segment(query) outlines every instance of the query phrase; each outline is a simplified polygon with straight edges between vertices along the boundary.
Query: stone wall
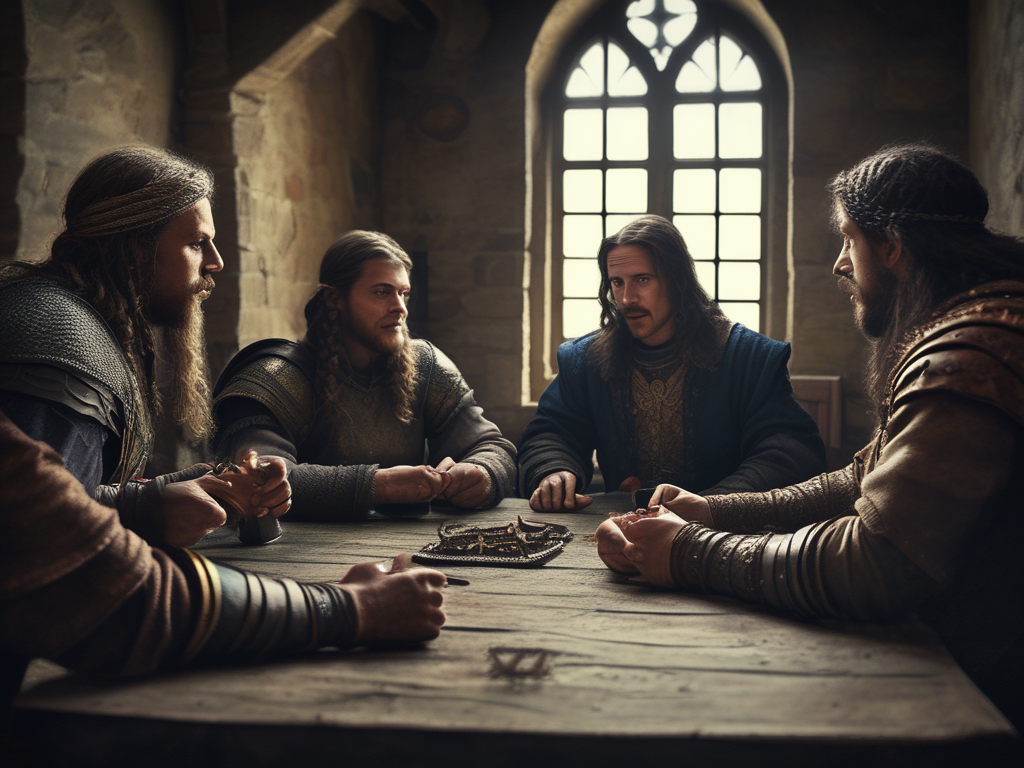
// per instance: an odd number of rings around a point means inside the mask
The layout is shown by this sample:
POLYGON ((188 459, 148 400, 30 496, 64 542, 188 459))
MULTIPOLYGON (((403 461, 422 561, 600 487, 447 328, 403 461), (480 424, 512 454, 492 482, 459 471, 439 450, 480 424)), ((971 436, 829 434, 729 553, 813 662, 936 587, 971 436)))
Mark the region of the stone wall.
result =
POLYGON ((85 161, 112 147, 134 143, 146 143, 165 147, 173 145, 172 125, 182 30, 180 14, 170 0, 23 0, 26 64, 24 98, 23 169, 16 196, 21 228, 15 256, 36 261, 46 256, 50 240, 59 228, 59 213, 63 195, 85 161))
POLYGON ((986 223, 992 228, 1024 237, 1024 4, 1013 0, 977 0, 971 4, 970 66, 970 159, 972 167, 990 194, 990 212, 986 223))
POLYGON ((516 440, 532 411, 522 408, 523 270, 525 203, 525 64, 550 2, 488 3, 488 14, 459 19, 462 25, 443 24, 433 39, 411 30, 395 30, 386 69, 381 186, 383 228, 408 250, 425 253, 429 271, 429 321, 419 333, 431 339, 458 364, 487 414, 510 439, 516 440))
POLYGON ((237 159, 238 240, 240 276, 238 346, 269 337, 297 338, 306 331, 302 310, 317 283, 319 263, 325 249, 339 234, 352 228, 379 228, 378 176, 380 131, 377 93, 378 23, 365 13, 358 13, 344 25, 336 38, 320 47, 294 72, 257 99, 236 94, 231 98, 234 111, 234 149, 237 159))
POLYGON ((965 157, 967 148, 967 4, 953 0, 936 0, 924 14, 915 3, 866 3, 859 0, 834 0, 826 5, 814 0, 762 0, 781 30, 790 54, 794 84, 793 216, 791 282, 793 356, 789 367, 794 374, 839 374, 843 376, 845 412, 844 460, 867 440, 875 422, 861 385, 866 344, 854 326, 848 298, 837 290, 831 271, 840 249, 840 239, 830 232, 825 187, 830 177, 886 144, 901 140, 932 140, 965 157))

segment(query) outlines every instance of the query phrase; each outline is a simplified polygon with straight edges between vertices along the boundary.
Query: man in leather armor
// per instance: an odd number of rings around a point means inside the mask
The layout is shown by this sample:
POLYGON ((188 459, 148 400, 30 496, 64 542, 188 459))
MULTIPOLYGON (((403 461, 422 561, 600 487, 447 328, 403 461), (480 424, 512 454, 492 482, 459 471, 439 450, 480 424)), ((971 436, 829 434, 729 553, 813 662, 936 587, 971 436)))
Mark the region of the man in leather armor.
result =
POLYGON ((880 621, 915 615, 936 629, 964 669, 1018 727, 1023 724, 1021 687, 1024 681, 1024 560, 1018 550, 1024 534, 1021 500, 1024 471, 1024 241, 986 229, 988 196, 972 172, 943 150, 923 144, 886 147, 835 178, 831 184, 836 224, 844 245, 834 270, 853 305, 855 321, 873 347, 866 380, 879 415, 876 435, 847 468, 785 489, 761 493, 701 497, 665 484, 655 491, 650 512, 632 514, 603 523, 598 534, 599 553, 610 569, 641 574, 654 584, 734 596, 805 616, 880 621))
MULTIPOLYGON (((86 165, 70 188, 63 204, 64 229, 52 243, 50 259, 40 264, 14 262, 0 273, 0 409, 25 433, 52 446, 63 458, 66 468, 102 503, 118 508, 123 523, 154 543, 188 546, 227 520, 224 510, 195 481, 210 468, 201 464, 146 483, 128 482, 142 475, 152 443, 151 425, 160 402, 153 377, 157 333, 161 333, 170 376, 166 408, 197 444, 212 432, 200 304, 214 288, 212 274, 224 267, 213 241, 215 232, 211 212, 213 180, 209 169, 167 152, 147 147, 130 147, 109 152, 86 165)), ((261 460, 268 479, 251 501, 255 514, 283 514, 288 508, 289 491, 280 458, 261 460)))
POLYGON ((442 352, 426 340, 410 340, 406 324, 411 259, 393 239, 380 233, 355 230, 339 237, 326 251, 320 267, 319 286, 305 308, 307 335, 297 343, 276 339, 256 343, 238 353, 223 373, 215 389, 214 405, 220 426, 218 452, 228 458, 253 450, 286 458, 293 494, 292 519, 337 520, 364 518, 372 509, 389 513, 434 500, 465 508, 490 508, 514 490, 515 448, 483 414, 459 370, 442 352))
POLYGON ((607 490, 631 491, 668 482, 708 494, 767 490, 807 479, 825 469, 825 449, 815 423, 794 399, 788 372, 789 347, 728 320, 699 284, 691 256, 679 231, 663 217, 648 215, 637 219, 603 242, 599 250, 601 329, 558 347, 558 375, 539 400, 537 412, 524 431, 519 444, 519 491, 537 511, 578 510, 590 504, 592 498, 582 495, 592 478, 595 448, 607 490))

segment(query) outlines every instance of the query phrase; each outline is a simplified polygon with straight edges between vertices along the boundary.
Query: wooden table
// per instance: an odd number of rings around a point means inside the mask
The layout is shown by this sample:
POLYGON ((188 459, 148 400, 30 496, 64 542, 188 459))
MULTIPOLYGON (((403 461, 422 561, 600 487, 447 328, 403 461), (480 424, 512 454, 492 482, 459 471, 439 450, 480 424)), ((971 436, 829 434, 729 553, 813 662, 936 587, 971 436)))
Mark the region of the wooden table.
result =
MULTIPOLYGON (((916 625, 874 626, 792 620, 736 601, 658 590, 613 574, 600 564, 594 543, 586 540, 610 511, 629 508, 626 494, 608 494, 582 513, 529 516, 569 525, 577 535, 562 554, 539 569, 452 567, 444 570, 471 583, 446 590, 447 623, 440 639, 416 649, 381 652, 330 652, 255 666, 183 671, 140 680, 92 683, 37 661, 15 707, 19 735, 96 764, 252 766, 331 763, 381 765, 632 765, 713 761, 715 765, 795 765, 827 759, 830 765, 950 765, 1020 759, 1012 728, 968 680, 928 630, 916 625)), ((240 567, 301 580, 337 580, 350 564, 415 550, 435 539, 437 523, 464 515, 437 508, 423 518, 370 520, 353 524, 284 523, 285 537, 266 547, 243 547, 229 531, 215 533, 197 547, 205 556, 240 567)), ((475 522, 504 521, 529 512, 524 501, 508 500, 497 509, 471 516, 475 522)))

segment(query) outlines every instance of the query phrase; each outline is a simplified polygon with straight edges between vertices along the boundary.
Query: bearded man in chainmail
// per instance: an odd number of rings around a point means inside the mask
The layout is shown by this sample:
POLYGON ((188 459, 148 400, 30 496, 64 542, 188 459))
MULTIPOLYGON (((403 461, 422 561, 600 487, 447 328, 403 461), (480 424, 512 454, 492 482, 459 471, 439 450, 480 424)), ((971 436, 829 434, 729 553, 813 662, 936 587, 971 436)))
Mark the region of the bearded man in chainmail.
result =
POLYGON ((1024 241, 986 229, 987 194, 972 172, 945 151, 927 144, 885 147, 831 182, 835 223, 844 245, 834 269, 841 290, 849 295, 857 325, 872 344, 866 384, 877 408, 877 434, 846 469, 770 493, 700 497, 667 485, 655 491, 651 516, 631 515, 603 524, 598 535, 599 552, 611 569, 642 574, 654 584, 735 596, 806 616, 874 621, 898 619, 915 614, 936 629, 961 666, 1019 728, 1023 722, 1021 687, 1024 682, 1024 568, 1018 549, 1024 537, 1024 517, 1020 513, 1024 472, 1024 241))
POLYGON ((142 472, 151 440, 155 335, 161 331, 174 377, 167 409, 198 441, 212 431, 199 304, 213 288, 211 274, 222 269, 211 212, 212 177, 208 169, 158 149, 129 148, 108 153, 87 166, 72 185, 64 206, 65 229, 56 239, 47 263, 7 265, 0 281, 0 490, 3 551, 0 557, 0 710, 15 696, 29 659, 42 655, 74 670, 103 674, 140 674, 196 661, 276 657, 318 649, 425 640, 436 637, 443 622, 443 574, 427 569, 404 570, 401 557, 390 574, 371 562, 355 566, 338 583, 308 584, 238 571, 171 545, 188 545, 225 521, 225 512, 214 498, 231 500, 240 512, 284 514, 290 503, 283 459, 264 456, 254 461, 259 472, 212 476, 204 464, 146 482, 128 482, 142 472))
POLYGON ((663 217, 651 215, 638 218, 602 242, 599 252, 601 329, 558 347, 558 375, 541 397, 535 417, 528 424, 519 443, 520 492, 537 512, 580 509, 592 503, 583 493, 592 478, 595 448, 607 490, 630 491, 669 482, 694 490, 722 493, 771 489, 803 480, 825 469, 824 446, 815 423, 794 399, 787 368, 790 347, 729 321, 698 283, 692 258, 679 231, 663 217))
MULTIPOLYGON (((24 433, 53 447, 90 494, 119 510, 122 522, 152 542, 186 546, 225 522, 225 512, 194 480, 210 468, 203 464, 147 483, 127 482, 142 475, 152 443, 152 425, 160 403, 154 373, 158 333, 163 335, 163 352, 171 375, 165 407, 195 443, 206 439, 213 429, 206 369, 201 303, 214 288, 212 274, 224 267, 213 241, 215 233, 211 210, 213 179, 208 169, 170 153, 144 146, 112 151, 87 164, 69 189, 63 205, 64 228, 52 244, 50 258, 41 264, 12 262, 0 271, 0 408, 24 433)), ((265 498, 252 502, 281 515, 288 507, 283 462, 275 459, 262 462, 266 474, 265 498)))
POLYGON ((326 251, 320 267, 319 286, 305 308, 308 333, 299 343, 274 338, 251 345, 234 357, 217 384, 214 401, 220 427, 219 453, 230 458, 252 450, 284 457, 290 467, 289 480, 293 489, 292 519, 335 520, 364 518, 372 509, 387 513, 408 509, 407 505, 441 500, 463 508, 490 508, 514 490, 515 448, 484 415, 460 372, 448 357, 426 340, 410 339, 406 324, 412 262, 402 248, 385 234, 355 230, 339 237, 326 251))

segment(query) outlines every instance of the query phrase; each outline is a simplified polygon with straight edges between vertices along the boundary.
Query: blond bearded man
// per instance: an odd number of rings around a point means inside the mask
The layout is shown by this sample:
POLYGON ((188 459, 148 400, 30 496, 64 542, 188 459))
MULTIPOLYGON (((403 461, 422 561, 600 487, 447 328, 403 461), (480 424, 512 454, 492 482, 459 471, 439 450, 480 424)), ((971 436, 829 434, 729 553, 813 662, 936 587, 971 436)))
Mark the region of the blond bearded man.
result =
POLYGON ((238 354, 218 381, 215 400, 220 425, 219 452, 233 457, 251 450, 283 456, 288 462, 293 493, 293 519, 340 520, 364 518, 372 509, 391 512, 437 500, 464 508, 490 508, 514 490, 516 449, 486 417, 455 364, 429 341, 410 338, 406 324, 412 262, 395 240, 381 233, 356 230, 341 236, 328 248, 321 263, 319 288, 304 308, 308 332, 298 343, 277 339, 256 343, 238 354))

